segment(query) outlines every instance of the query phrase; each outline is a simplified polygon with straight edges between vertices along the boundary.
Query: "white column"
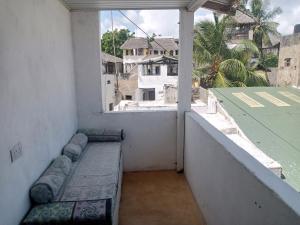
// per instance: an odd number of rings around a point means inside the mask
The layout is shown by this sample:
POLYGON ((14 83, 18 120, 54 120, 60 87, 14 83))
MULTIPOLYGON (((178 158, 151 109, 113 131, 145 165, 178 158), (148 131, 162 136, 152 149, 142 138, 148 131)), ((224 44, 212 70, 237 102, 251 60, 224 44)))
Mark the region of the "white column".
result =
POLYGON ((183 164, 184 160, 184 144, 185 122, 185 112, 191 111, 192 86, 192 72, 193 62, 192 64, 193 56, 193 35, 194 17, 194 13, 183 9, 180 12, 180 28, 179 41, 180 45, 179 56, 179 68, 178 91, 178 104, 177 127, 177 171, 182 171, 184 166, 183 164))
POLYGON ((83 120, 101 112, 103 112, 101 85, 101 81, 102 65, 100 57, 100 26, 99 11, 75 11, 71 13, 72 23, 73 48, 74 54, 74 68, 76 80, 77 107, 78 113, 79 127, 85 127, 83 120))

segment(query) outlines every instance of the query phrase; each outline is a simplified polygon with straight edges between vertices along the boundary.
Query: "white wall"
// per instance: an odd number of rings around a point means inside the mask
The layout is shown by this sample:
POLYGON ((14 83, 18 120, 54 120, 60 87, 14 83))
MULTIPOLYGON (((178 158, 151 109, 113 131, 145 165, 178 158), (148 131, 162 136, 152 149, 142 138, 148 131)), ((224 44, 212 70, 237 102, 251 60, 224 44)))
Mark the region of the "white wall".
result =
POLYGON ((97 12, 93 11, 74 11, 72 14, 72 21, 73 41, 75 60, 76 90, 77 98, 79 128, 121 128, 125 130, 127 136, 122 146, 124 151, 124 166, 126 171, 153 170, 174 169, 176 160, 176 111, 122 112, 103 113, 101 109, 102 104, 101 91, 101 73, 99 61, 100 54, 99 35, 100 20, 97 12))
POLYGON ((172 85, 176 87, 178 86, 178 76, 168 76, 167 73, 168 66, 166 65, 153 64, 153 69, 155 69, 155 66, 160 66, 160 75, 144 75, 143 66, 142 64, 138 65, 138 86, 140 93, 139 97, 140 96, 139 100, 143 102, 143 92, 141 89, 155 88, 155 99, 156 101, 160 101, 165 99, 165 95, 164 86, 165 84, 172 85))
POLYGON ((176 165, 176 111, 146 111, 144 112, 141 111, 137 112, 116 112, 100 114, 89 117, 81 118, 80 128, 121 128, 125 130, 126 134, 126 138, 122 145, 124 156, 124 163, 125 171, 154 170, 164 170, 175 169, 176 165))
POLYGON ((192 112, 186 114, 185 155, 185 173, 194 195, 206 219, 208 225, 281 225, 285 224, 290 225, 294 225, 299 224, 300 218, 300 197, 298 193, 270 171, 253 158, 245 151, 241 149, 198 114, 192 112))
POLYGON ((116 100, 115 96, 117 94, 115 94, 116 76, 114 75, 108 74, 104 74, 101 76, 102 92, 102 97, 103 109, 105 112, 109 112, 109 105, 112 103, 114 107, 115 105, 116 100))
POLYGON ((77 108, 80 125, 81 118, 89 117, 95 113, 103 112, 101 85, 102 62, 100 54, 100 23, 99 12, 94 10, 90 11, 89 10, 83 11, 73 11, 71 14, 74 57, 74 69, 76 80, 76 86, 77 108))
POLYGON ((70 12, 57 0, 0 0, 0 7, 0 118, 0 225, 17 225, 28 209, 29 205, 28 191, 30 186, 40 175, 52 159, 58 155, 77 127, 77 122, 73 67, 73 60, 70 18, 70 12), (19 141, 22 145, 23 156, 11 164, 9 150, 19 141))

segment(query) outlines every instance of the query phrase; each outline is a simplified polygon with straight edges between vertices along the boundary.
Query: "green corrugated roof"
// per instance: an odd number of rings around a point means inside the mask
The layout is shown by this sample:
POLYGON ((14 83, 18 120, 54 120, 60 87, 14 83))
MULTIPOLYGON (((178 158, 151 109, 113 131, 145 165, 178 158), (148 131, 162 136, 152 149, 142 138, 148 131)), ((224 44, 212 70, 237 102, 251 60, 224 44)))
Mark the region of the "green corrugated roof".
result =
POLYGON ((300 107, 300 90, 292 88, 258 87, 256 88, 222 88, 210 89, 220 102, 228 113, 235 121, 247 137, 259 148, 269 156, 280 163, 283 169, 284 180, 298 191, 300 191, 300 107))

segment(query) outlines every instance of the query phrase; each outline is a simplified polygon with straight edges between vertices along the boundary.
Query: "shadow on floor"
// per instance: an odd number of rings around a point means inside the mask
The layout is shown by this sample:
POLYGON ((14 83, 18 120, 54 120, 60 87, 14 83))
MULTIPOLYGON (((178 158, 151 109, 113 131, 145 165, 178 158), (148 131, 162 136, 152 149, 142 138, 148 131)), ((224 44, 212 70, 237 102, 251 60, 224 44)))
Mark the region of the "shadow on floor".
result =
POLYGON ((178 174, 174 171, 163 171, 159 172, 146 172, 124 173, 120 214, 120 225, 205 225, 205 223, 201 213, 194 199, 183 174, 178 174))

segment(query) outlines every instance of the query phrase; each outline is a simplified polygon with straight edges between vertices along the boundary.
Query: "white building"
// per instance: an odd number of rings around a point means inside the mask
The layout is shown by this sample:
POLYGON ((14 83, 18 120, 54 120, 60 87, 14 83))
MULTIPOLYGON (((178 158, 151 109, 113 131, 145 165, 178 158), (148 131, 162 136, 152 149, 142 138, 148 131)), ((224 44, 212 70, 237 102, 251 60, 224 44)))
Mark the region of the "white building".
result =
POLYGON ((118 87, 118 77, 123 71, 123 60, 120 58, 111 55, 106 53, 102 53, 102 74, 101 78, 102 90, 102 96, 103 106, 105 111, 113 111, 114 107, 118 102, 117 95, 116 95, 118 87))
POLYGON ((178 67, 178 61, 176 58, 165 56, 150 56, 138 64, 138 80, 137 101, 158 101, 168 103, 174 103, 177 101, 178 67))
POLYGON ((126 41, 120 48, 123 49, 124 71, 125 73, 129 73, 137 64, 145 60, 145 57, 150 56, 157 56, 161 55, 174 56, 178 56, 179 52, 178 40, 173 38, 161 37, 157 37, 150 41, 146 38, 140 37, 134 37, 136 38, 131 38, 126 41))

